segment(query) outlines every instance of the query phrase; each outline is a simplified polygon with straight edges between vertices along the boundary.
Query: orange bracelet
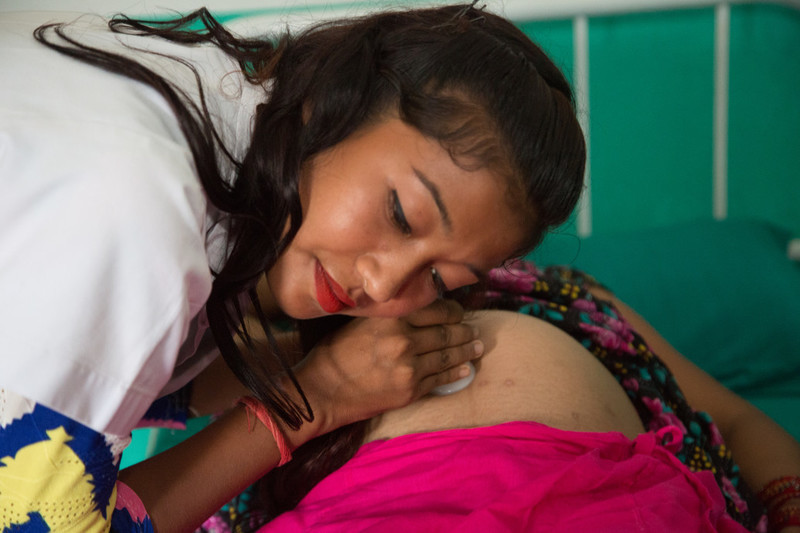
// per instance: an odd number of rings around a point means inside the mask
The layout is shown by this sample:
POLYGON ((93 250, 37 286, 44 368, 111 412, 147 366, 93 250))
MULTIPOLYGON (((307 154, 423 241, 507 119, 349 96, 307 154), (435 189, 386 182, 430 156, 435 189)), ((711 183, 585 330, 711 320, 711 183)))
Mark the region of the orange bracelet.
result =
POLYGON ((289 462, 292 458, 291 450, 282 431, 274 421, 264 405, 256 399, 250 396, 243 396, 237 400, 237 403, 244 405, 247 413, 248 421, 248 431, 252 431, 250 420, 251 411, 255 416, 271 433, 277 445, 280 455, 280 460, 277 466, 279 467, 289 462))

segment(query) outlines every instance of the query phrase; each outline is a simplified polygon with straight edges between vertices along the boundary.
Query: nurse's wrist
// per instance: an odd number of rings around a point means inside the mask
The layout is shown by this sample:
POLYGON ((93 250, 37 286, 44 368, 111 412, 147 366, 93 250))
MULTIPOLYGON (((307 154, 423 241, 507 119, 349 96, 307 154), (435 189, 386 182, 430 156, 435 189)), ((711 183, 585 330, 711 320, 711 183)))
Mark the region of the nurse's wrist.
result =
MULTIPOLYGON (((336 427, 330 427, 330 421, 324 409, 320 407, 322 403, 314 396, 312 388, 300 383, 306 398, 311 408, 314 417, 310 421, 304 418, 301 421, 301 425, 296 429, 290 428, 282 419, 277 421, 290 448, 294 450, 311 440, 317 437, 336 429, 336 427)), ((305 410, 305 402, 289 378, 284 376, 284 389, 295 404, 305 410)))

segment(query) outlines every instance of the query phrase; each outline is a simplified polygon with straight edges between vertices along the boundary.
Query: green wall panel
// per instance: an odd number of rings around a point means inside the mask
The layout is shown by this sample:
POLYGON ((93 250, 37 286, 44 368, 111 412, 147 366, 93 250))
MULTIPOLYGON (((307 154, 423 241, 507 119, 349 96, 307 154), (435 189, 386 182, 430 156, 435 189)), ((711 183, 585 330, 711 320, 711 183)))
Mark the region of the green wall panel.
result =
POLYGON ((692 10, 593 18, 589 24, 591 157, 593 233, 601 233, 646 226, 654 227, 710 215, 712 190, 713 31, 714 19, 712 9, 692 10))
POLYGON ((543 21, 517 22, 518 27, 544 50, 548 55, 562 71, 570 82, 573 83, 573 68, 574 60, 572 26, 572 20, 558 20, 556 21, 543 21))
MULTIPOLYGON (((591 160, 593 233, 612 233, 640 227, 655 227, 712 216, 714 53, 714 9, 707 8, 589 18, 591 160)), ((787 7, 764 4, 736 5, 731 6, 728 174, 728 216, 766 219, 800 233, 800 11, 787 7)), ((517 23, 550 54, 572 79, 573 58, 571 21, 538 21, 517 23)), ((573 234, 574 224, 567 224, 560 232, 573 234)))
POLYGON ((733 217, 757 217, 772 221, 790 229, 800 236, 800 12, 791 8, 766 5, 744 5, 733 7, 731 21, 729 172, 729 214, 733 217))

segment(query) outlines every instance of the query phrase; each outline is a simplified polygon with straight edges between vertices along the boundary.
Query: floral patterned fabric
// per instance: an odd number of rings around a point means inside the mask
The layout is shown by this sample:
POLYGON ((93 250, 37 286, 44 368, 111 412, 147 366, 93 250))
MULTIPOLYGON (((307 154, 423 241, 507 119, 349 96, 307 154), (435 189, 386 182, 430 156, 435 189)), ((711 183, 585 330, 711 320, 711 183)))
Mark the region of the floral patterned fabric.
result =
POLYGON ((653 432, 668 426, 676 426, 683 432, 681 445, 674 454, 693 471, 711 470, 725 497, 729 514, 751 531, 766 531, 766 521, 759 502, 741 478, 739 469, 709 414, 691 409, 670 371, 610 302, 596 298, 588 291, 592 287, 602 287, 592 276, 564 267, 550 267, 543 270, 528 262, 519 261, 504 268, 492 270, 487 288, 483 293, 481 307, 518 311, 544 320, 571 335, 596 357, 619 382, 635 407, 646 429, 653 432))

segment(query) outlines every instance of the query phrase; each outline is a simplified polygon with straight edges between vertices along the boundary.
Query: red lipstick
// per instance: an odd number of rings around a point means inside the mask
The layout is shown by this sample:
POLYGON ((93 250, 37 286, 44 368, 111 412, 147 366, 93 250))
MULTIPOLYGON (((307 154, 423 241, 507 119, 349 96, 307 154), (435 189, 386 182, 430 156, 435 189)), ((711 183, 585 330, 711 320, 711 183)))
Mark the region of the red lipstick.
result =
POLYGON ((316 261, 315 278, 316 297, 323 310, 328 313, 336 313, 348 307, 355 307, 355 302, 348 297, 346 292, 330 277, 324 269, 319 261, 316 261))

